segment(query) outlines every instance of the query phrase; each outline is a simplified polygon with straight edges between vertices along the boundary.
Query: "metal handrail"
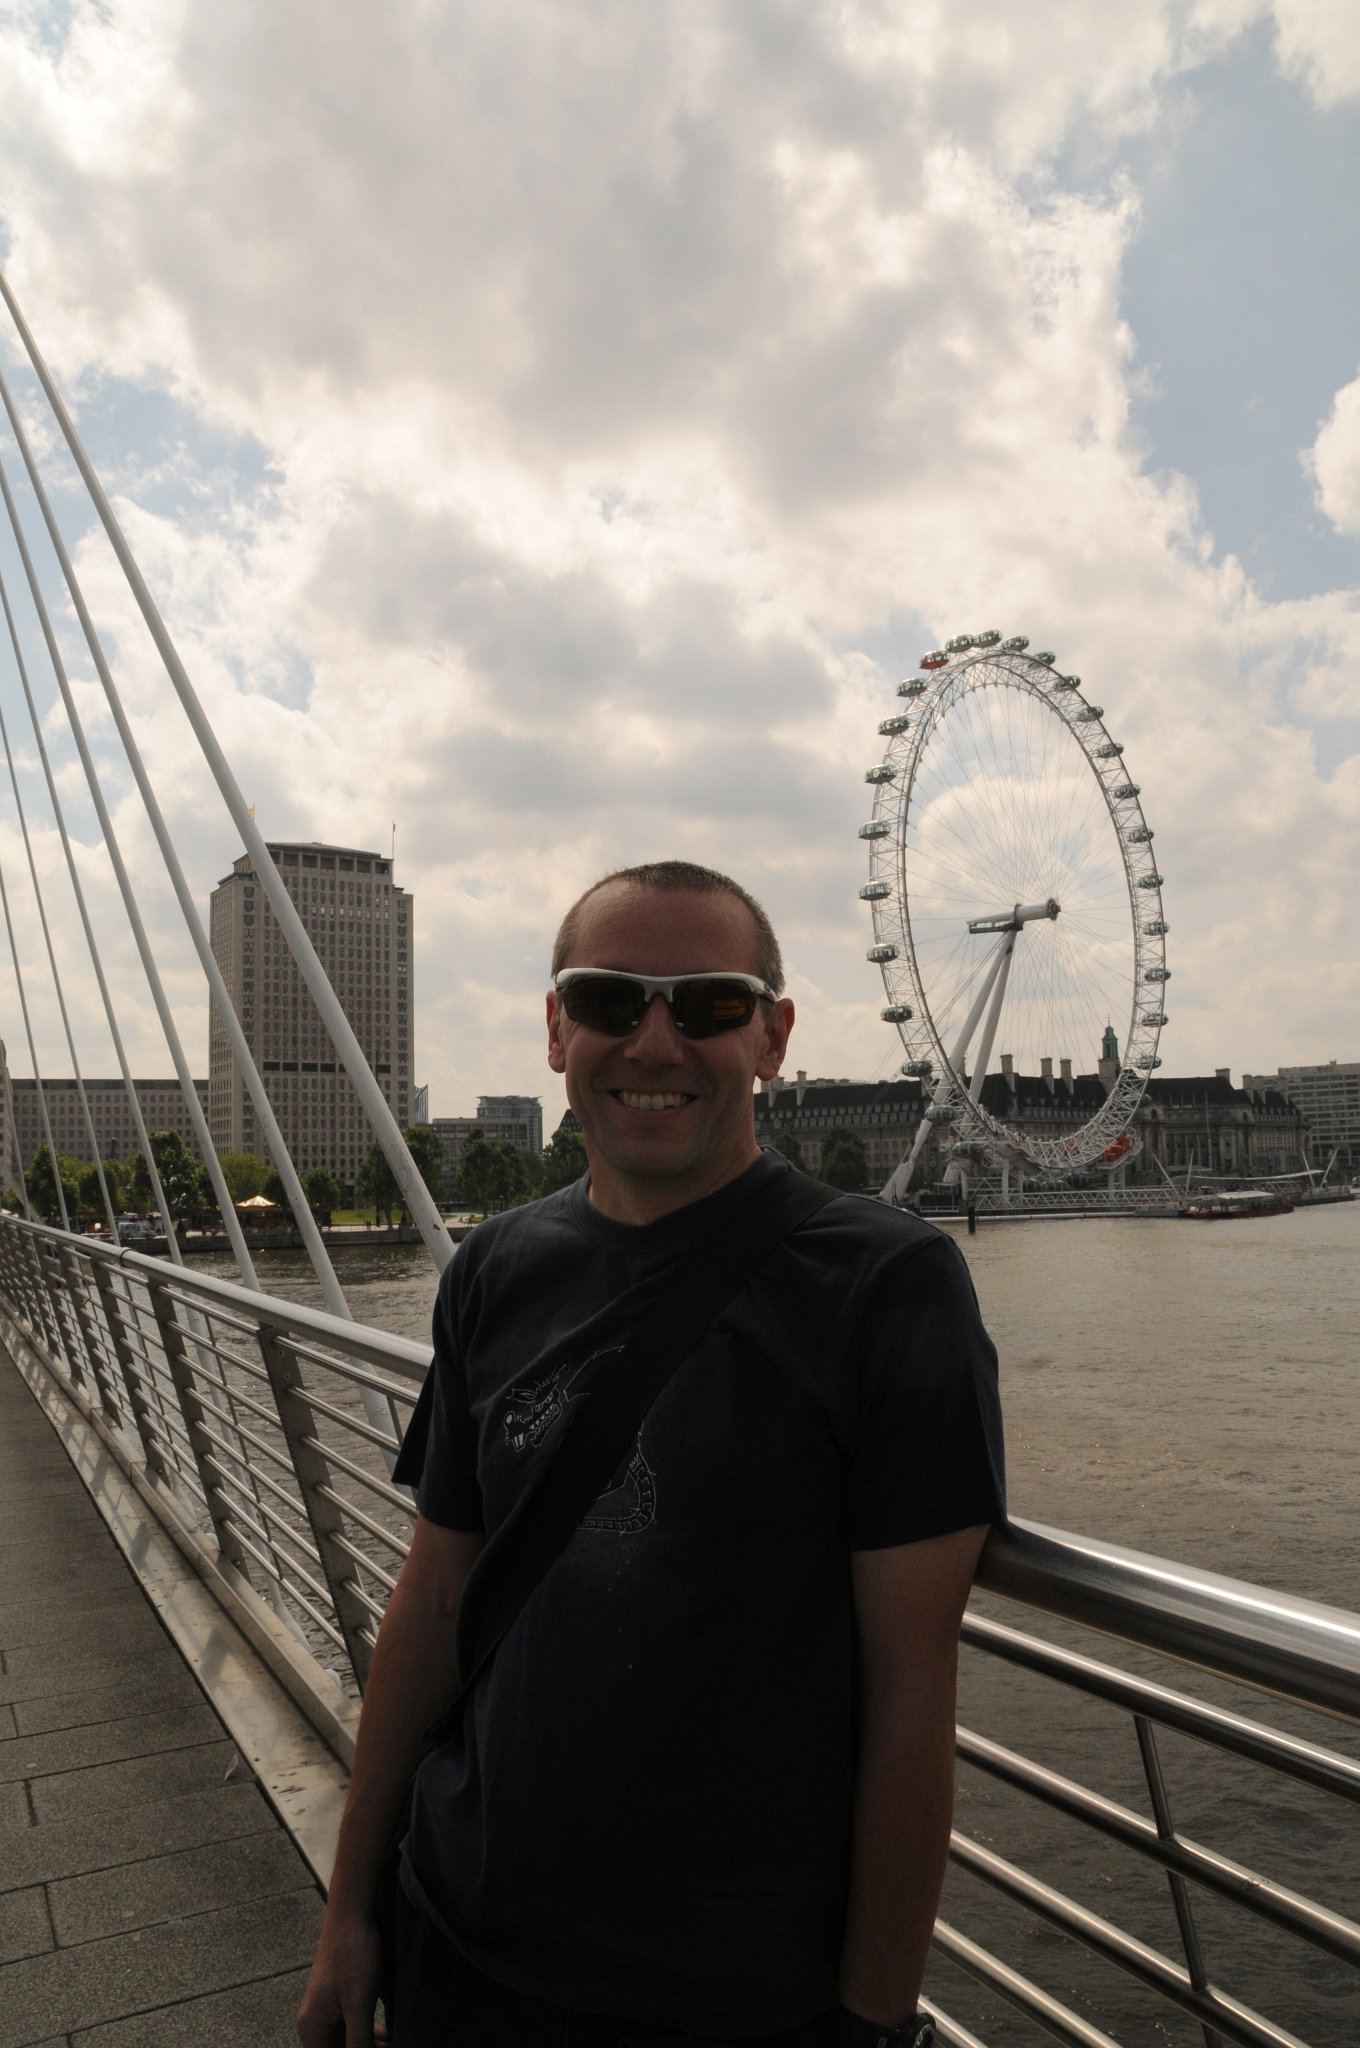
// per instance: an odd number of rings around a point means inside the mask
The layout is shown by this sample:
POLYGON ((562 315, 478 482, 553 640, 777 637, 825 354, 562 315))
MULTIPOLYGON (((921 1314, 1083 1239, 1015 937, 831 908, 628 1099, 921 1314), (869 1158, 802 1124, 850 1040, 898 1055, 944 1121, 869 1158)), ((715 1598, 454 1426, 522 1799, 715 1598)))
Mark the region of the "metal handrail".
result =
MULTIPOLYGON (((247 1631, 274 1650, 271 1660, 328 1739, 337 1733, 335 1677, 357 1696, 416 1509, 390 1478, 390 1450, 359 1404, 361 1389, 410 1410, 429 1361, 424 1346, 126 1249, 0 1215, 0 1333, 59 1383, 247 1631)), ((957 1865, 1133 1977, 1158 1999, 1194 2018, 1210 2048, 1299 2048, 1299 2038, 1212 1983, 1191 1895, 1204 1890, 1294 1939, 1303 1976, 1311 1953, 1360 1972, 1360 1923, 1178 1831, 1158 1758, 1156 1730, 1185 1734, 1229 1757, 1347 1803, 1360 1802, 1360 1763, 1330 1748, 969 1609, 962 1636, 967 1648, 1128 1713, 1138 1737, 1151 1818, 980 1734, 960 1729, 960 1763, 1089 1829, 1116 1852, 1143 1859, 1171 1888, 1183 1955, 1174 1959, 960 1830, 951 1849, 957 1865)), ((1360 1616, 1071 1533, 1016 1520, 990 1535, 977 1577, 984 1593, 1353 1724, 1360 1721, 1360 1616)), ((1072 2048, 1118 2048, 1112 2036, 972 1935, 940 1921, 936 1950, 1072 2048)), ((989 2048, 957 2021, 939 2012, 941 2038, 955 2048, 989 2048)))

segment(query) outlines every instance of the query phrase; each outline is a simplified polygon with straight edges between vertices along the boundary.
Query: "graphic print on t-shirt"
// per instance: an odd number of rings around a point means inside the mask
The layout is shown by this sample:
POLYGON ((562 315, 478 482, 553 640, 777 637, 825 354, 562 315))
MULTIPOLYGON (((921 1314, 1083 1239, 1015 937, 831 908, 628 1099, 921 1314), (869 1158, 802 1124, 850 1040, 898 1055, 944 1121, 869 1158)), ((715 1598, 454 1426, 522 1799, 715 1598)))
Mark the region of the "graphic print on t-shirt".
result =
MULTIPOLYGON (((531 1381, 515 1383, 508 1390, 501 1419, 506 1446, 516 1454, 539 1449, 563 1418, 570 1403, 578 1397, 577 1381, 598 1361, 623 1347, 615 1346, 598 1351, 577 1365, 566 1358, 549 1373, 531 1381)), ((642 1451, 640 1431, 630 1452, 580 1525, 582 1529, 630 1535, 648 1527, 655 1519, 656 1491, 654 1475, 642 1451)))

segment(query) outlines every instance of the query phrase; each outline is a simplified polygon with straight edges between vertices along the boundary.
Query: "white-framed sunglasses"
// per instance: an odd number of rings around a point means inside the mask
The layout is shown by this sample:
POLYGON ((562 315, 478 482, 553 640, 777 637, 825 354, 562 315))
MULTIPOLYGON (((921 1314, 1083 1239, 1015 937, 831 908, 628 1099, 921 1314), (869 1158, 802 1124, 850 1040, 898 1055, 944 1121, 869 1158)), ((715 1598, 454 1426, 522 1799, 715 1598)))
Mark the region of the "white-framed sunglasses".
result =
POLYGON ((579 968, 564 970, 555 977, 554 990, 569 1019, 610 1037, 625 1037, 638 1028, 653 997, 661 995, 667 1003, 677 1032, 696 1041, 743 1027, 751 1021, 759 1001, 776 1001, 775 992, 761 978, 737 972, 705 972, 658 978, 605 969, 579 968))

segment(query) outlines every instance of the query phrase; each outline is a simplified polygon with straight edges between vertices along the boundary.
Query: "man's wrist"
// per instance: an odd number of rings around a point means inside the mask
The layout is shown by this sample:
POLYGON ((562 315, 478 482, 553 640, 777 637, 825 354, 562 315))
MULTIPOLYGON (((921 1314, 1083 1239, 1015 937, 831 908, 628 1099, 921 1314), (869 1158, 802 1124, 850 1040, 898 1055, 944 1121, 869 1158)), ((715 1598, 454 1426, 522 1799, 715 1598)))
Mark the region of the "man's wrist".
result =
POLYGON ((928 2015, 918 2012, 907 2017, 893 2026, 867 2018, 842 2005, 839 2012, 839 2027, 834 2037, 836 2048, 936 2048, 938 2038, 933 2022, 928 2015))

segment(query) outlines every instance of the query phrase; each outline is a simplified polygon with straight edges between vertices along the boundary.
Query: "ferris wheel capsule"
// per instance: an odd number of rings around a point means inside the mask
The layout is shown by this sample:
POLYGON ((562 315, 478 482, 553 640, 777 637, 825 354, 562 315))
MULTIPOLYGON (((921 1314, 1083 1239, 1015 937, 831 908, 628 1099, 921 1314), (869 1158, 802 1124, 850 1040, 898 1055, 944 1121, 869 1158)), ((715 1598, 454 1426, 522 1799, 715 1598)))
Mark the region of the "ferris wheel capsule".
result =
POLYGON ((1140 889, 1148 891, 1158 889, 1163 885, 1164 877, 1155 872, 1138 878, 1137 885, 1140 889))
POLYGON ((1146 826, 1141 826, 1130 831, 1126 836, 1126 843, 1131 844, 1146 844, 1151 842, 1154 836, 1153 830, 1146 826))
POLYGON ((1050 667, 1056 659, 1055 652, 1045 650, 1036 652, 1030 656, 1030 660, 1050 667))
POLYGON ((1103 716, 1103 707, 1088 703, 1082 706, 1075 714, 1076 722, 1091 722, 1100 720, 1103 716))
POLYGON ((882 1008, 881 1015, 883 1021, 893 1023, 903 1023, 911 1020, 914 1013, 910 1005, 903 1003, 894 1003, 882 1008))
POLYGON ((891 885, 885 880, 877 880, 861 886, 858 893, 860 899, 868 902, 880 901, 891 895, 891 885))
POLYGON ((916 677, 909 677, 900 682, 897 686, 897 696, 912 699, 920 696, 927 689, 928 685, 916 677))
POLYGON ((870 768, 866 773, 864 778, 866 783, 877 785, 885 784, 894 780, 900 772, 896 765, 886 762, 870 768))
POLYGON ((900 1070, 903 1075, 910 1078, 927 1079, 933 1074, 934 1069, 932 1060, 926 1059, 912 1059, 902 1063, 900 1070))
POLYGON ((911 722, 907 714, 903 713, 893 715, 881 721, 878 727, 879 735, 886 737, 893 737, 908 730, 911 722))
POLYGON ((1141 793, 1140 785, 1128 781, 1115 786, 1111 791, 1112 798, 1122 801, 1136 800, 1141 793))
POLYGON ((1150 936, 1164 936, 1169 932, 1170 926, 1165 920, 1157 919, 1145 923, 1142 927, 1143 932, 1150 936))
POLYGON ((1022 635, 1008 638, 1002 642, 1002 652, 1022 653, 1029 647, 1028 637, 1022 635))
POLYGON ((892 830, 891 824, 888 820, 876 819, 867 822, 859 828, 858 835, 861 839, 870 840, 876 840, 889 836, 892 830))
POLYGON ((923 669, 935 670, 947 665, 949 657, 944 650, 930 650, 922 659, 920 665, 923 669))
POLYGON ((1052 681, 1052 689, 1058 693, 1069 693, 1079 689, 1081 680, 1077 675, 1055 675, 1052 681))
POLYGON ((984 649, 997 645, 1002 638, 998 630, 990 629, 974 636, 974 643, 977 648, 984 649))
POLYGON ((883 964, 900 957, 900 948, 893 942, 883 942, 870 947, 866 952, 866 959, 875 964, 883 964))
POLYGON ((1120 757, 1124 751, 1123 744, 1109 740, 1095 750, 1096 757, 1100 759, 1114 759, 1120 757))

